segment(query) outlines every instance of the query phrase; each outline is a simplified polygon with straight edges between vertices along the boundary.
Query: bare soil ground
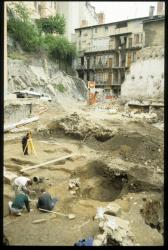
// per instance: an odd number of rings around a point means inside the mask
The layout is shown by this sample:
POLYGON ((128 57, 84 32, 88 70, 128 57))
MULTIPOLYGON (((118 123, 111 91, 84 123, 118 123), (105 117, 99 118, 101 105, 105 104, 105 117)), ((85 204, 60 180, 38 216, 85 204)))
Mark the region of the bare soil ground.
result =
POLYGON ((153 127, 149 124, 141 122, 130 122, 129 118, 123 117, 120 113, 113 114, 95 111, 94 108, 89 107, 84 103, 80 103, 73 105, 73 103, 66 103, 67 106, 62 109, 55 104, 51 104, 48 111, 42 114, 39 121, 26 126, 33 134, 33 143, 38 155, 31 154, 27 156, 23 156, 21 145, 21 138, 25 132, 11 133, 5 134, 4 153, 4 164, 7 169, 21 176, 19 170, 24 167, 30 166, 57 158, 71 153, 75 156, 58 164, 52 164, 33 170, 27 171, 26 175, 31 177, 35 176, 44 177, 44 183, 38 184, 34 184, 32 188, 37 191, 37 195, 31 198, 37 200, 39 190, 42 186, 47 188, 51 195, 58 197, 58 202, 53 210, 65 213, 72 213, 76 214, 76 219, 70 220, 62 216, 39 212, 35 206, 36 202, 32 201, 31 206, 34 210, 30 213, 25 212, 19 217, 14 217, 9 215, 7 202, 15 197, 10 185, 4 183, 4 233, 8 239, 11 245, 57 245, 68 246, 72 245, 79 240, 90 236, 94 237, 99 231, 99 226, 97 221, 92 218, 96 215, 96 208, 107 205, 110 201, 114 201, 121 206, 122 213, 121 217, 129 221, 131 226, 132 231, 135 236, 135 242, 141 245, 163 245, 163 238, 161 224, 160 222, 163 218, 163 131, 153 127), (60 119, 75 112, 80 116, 84 116, 102 126, 118 129, 118 133, 111 138, 103 142, 95 139, 90 135, 83 143, 69 134, 49 132, 46 126, 55 119, 60 119), (109 166, 110 162, 119 172, 122 168, 121 159, 125 166, 124 172, 127 174, 127 180, 124 185, 121 178, 116 178, 108 172, 113 170, 113 166, 109 166), (72 195, 68 189, 69 180, 76 177, 80 178, 80 188, 76 195, 72 195), (158 209, 153 211, 151 207, 148 212, 144 212, 146 202, 155 200, 159 201, 161 205, 158 209), (44 219, 48 220, 40 224, 32 224, 33 220, 44 219), (150 220, 153 221, 154 215, 156 218, 154 227, 150 220), (132 163, 135 167, 128 169, 132 163), (38 129, 42 127, 42 132, 38 129))

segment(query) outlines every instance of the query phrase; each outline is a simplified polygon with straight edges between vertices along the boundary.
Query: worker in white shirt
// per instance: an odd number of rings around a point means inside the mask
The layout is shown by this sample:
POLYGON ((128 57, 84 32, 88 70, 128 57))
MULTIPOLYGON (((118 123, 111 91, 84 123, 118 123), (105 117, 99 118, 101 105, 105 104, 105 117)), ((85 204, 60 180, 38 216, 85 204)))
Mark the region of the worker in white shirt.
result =
POLYGON ((22 176, 18 177, 16 177, 13 182, 12 185, 13 189, 15 192, 15 194, 17 194, 21 192, 25 193, 26 194, 30 194, 30 191, 28 187, 32 185, 32 180, 26 177, 22 176))

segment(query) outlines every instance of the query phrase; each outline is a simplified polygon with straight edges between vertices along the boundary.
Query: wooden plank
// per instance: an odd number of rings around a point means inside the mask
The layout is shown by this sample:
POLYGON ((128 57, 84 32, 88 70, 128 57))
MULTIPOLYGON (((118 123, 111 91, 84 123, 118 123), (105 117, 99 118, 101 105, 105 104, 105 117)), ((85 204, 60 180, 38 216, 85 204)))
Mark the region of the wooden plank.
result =
POLYGON ((70 155, 65 155, 67 156, 62 157, 49 161, 36 165, 24 168, 19 171, 23 172, 33 169, 39 168, 39 167, 54 163, 67 159, 75 155, 73 154, 68 154, 70 155))
POLYGON ((42 222, 46 222, 48 220, 46 219, 37 219, 39 220, 35 220, 31 223, 35 224, 42 223, 42 222))

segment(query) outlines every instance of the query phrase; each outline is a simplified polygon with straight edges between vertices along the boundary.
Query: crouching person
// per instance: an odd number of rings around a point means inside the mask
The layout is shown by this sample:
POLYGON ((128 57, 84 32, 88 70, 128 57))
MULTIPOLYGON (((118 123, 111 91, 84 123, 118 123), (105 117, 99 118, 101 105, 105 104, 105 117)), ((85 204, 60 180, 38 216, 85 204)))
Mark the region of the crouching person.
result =
POLYGON ((49 211, 53 210, 53 209, 55 205, 58 200, 57 198, 52 198, 50 194, 48 192, 47 193, 45 189, 41 189, 41 194, 38 200, 37 207, 39 209, 49 210, 49 211))
POLYGON ((29 213, 30 211, 31 213, 32 209, 30 209, 30 201, 28 196, 24 193, 20 193, 16 195, 14 201, 9 201, 9 205, 10 213, 16 215, 20 216, 22 211, 26 208, 29 213))
POLYGON ((15 178, 12 184, 13 190, 15 191, 15 195, 16 195, 21 192, 25 192, 24 193, 29 195, 31 192, 29 188, 32 184, 32 180, 26 177, 22 176, 15 178))

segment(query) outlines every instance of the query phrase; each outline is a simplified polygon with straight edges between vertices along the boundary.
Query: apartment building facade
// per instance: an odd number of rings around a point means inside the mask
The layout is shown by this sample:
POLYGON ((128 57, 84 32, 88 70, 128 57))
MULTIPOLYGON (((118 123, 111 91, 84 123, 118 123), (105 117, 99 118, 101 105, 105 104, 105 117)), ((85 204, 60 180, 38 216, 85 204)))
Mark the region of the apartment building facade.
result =
POLYGON ((139 18, 121 21, 112 23, 96 25, 88 27, 79 28, 75 30, 76 32, 76 43, 77 49, 79 53, 79 57, 75 65, 76 69, 78 72, 79 77, 87 81, 96 81, 96 88, 103 88, 107 94, 112 95, 119 95, 120 93, 121 85, 125 78, 125 74, 126 70, 129 70, 131 63, 136 61, 136 52, 144 46, 144 38, 143 21, 149 18, 144 16, 143 18, 139 18))

